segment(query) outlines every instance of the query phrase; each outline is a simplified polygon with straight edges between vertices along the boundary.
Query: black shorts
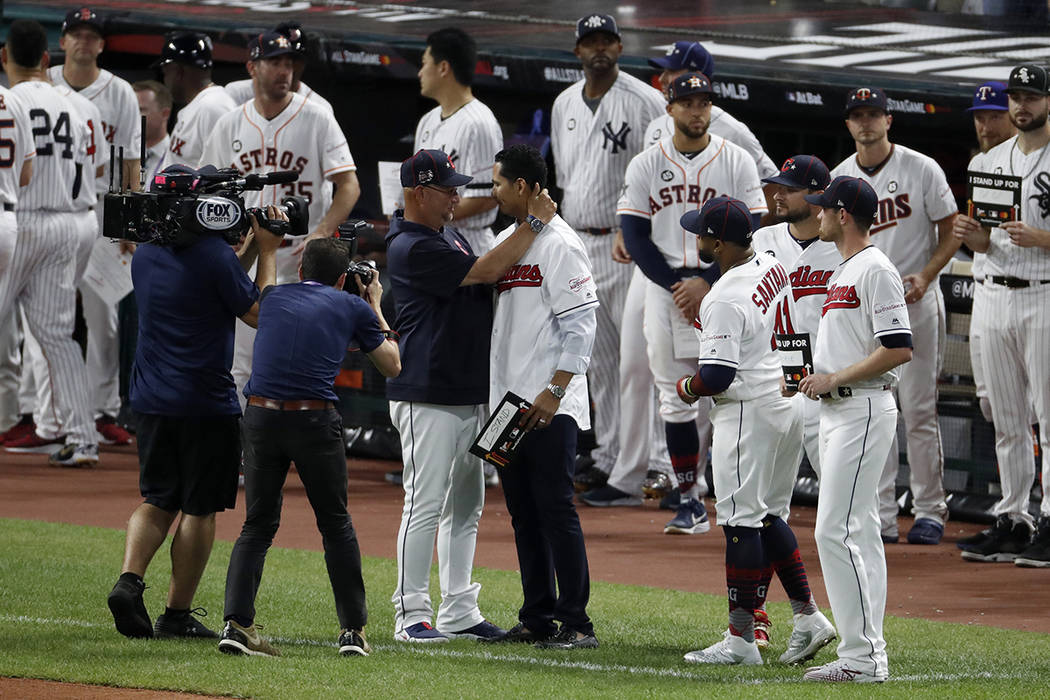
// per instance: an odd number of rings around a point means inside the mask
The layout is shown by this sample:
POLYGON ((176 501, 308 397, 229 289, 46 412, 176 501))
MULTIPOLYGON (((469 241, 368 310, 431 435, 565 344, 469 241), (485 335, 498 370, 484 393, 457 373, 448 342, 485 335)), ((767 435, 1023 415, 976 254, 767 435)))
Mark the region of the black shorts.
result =
POLYGON ((206 515, 235 507, 241 455, 240 415, 194 417, 166 416, 151 414, 138 414, 136 439, 140 468, 140 491, 146 502, 169 512, 181 511, 189 515, 206 515))

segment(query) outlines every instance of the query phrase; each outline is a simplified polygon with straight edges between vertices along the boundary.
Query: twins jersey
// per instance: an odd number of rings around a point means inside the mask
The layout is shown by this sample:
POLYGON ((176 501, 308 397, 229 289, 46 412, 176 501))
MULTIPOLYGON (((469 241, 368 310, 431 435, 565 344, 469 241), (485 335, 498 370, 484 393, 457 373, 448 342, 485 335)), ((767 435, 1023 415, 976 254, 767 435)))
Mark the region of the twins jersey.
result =
MULTIPOLYGON (((224 89, 233 101, 236 107, 254 99, 254 91, 251 78, 228 83, 224 89)), ((324 98, 314 91, 304 82, 300 81, 299 88, 295 92, 301 96, 312 101, 328 110, 330 112, 334 112, 330 103, 324 98)))
POLYGON ((201 91, 179 111, 176 125, 170 134, 168 164, 178 163, 196 167, 204 150, 204 145, 211 133, 218 119, 223 115, 235 109, 237 105, 222 86, 212 84, 201 91))
POLYGON ((903 276, 920 272, 930 260, 938 244, 938 233, 934 223, 957 212, 957 205, 942 169, 932 158, 895 143, 889 158, 874 175, 869 175, 856 163, 856 153, 850 156, 832 170, 831 179, 843 175, 861 178, 871 185, 879 199, 878 213, 870 232, 873 244, 883 251, 903 276))
MULTIPOLYGON (((819 373, 834 373, 865 359, 881 346, 880 336, 911 332, 901 276, 885 254, 872 244, 840 263, 829 284, 828 292, 824 301, 814 354, 814 372, 819 373)), ((900 375, 900 365, 877 377, 852 384, 852 389, 879 389, 887 385, 895 385, 900 375)))
MULTIPOLYGON (((446 118, 442 119, 440 106, 435 107, 421 118, 416 128, 413 153, 423 149, 439 149, 449 156, 457 171, 475 179, 462 188, 462 197, 492 197, 492 170, 495 156, 503 147, 502 133, 497 120, 490 109, 479 100, 474 99, 446 118)), ((496 220, 497 208, 489 210, 463 220, 456 219, 456 227, 460 232, 486 230, 496 220)))
MULTIPOLYGON (((547 386, 557 369, 562 350, 557 330, 557 319, 599 305, 595 284, 592 278, 588 256, 578 235, 560 216, 555 216, 515 265, 511 266, 496 286, 497 300, 491 339, 490 370, 490 407, 496 406, 508 390, 531 402, 547 386)), ((571 379, 556 414, 571 416, 582 431, 590 428, 587 376, 581 372, 571 379)), ((516 223, 499 234, 497 244, 507 240, 516 227, 516 223)))
POLYGON ((712 364, 727 366, 736 370, 735 377, 726 391, 714 397, 743 401, 765 396, 777 396, 782 375, 779 356, 770 344, 777 307, 788 295, 790 284, 786 269, 771 256, 756 252, 750 260, 730 269, 712 287, 701 303, 698 318, 694 323, 699 341, 699 365, 712 364))
MULTIPOLYGON (((765 152, 757 138, 746 125, 718 106, 711 105, 711 119, 708 129, 709 133, 720 136, 730 142, 741 147, 749 153, 755 162, 760 178, 774 177, 779 171, 775 164, 765 152)), ((675 129, 672 117, 665 113, 655 118, 648 126, 644 136, 644 145, 648 147, 660 141, 665 137, 674 134, 675 129)))
POLYGON ((686 211, 700 209, 705 201, 717 196, 729 196, 743 201, 752 213, 765 213, 767 208, 754 161, 746 151, 716 135, 710 135, 710 142, 705 149, 690 159, 675 149, 672 137, 668 137, 634 157, 627 168, 623 190, 615 214, 636 216, 650 221, 652 240, 672 268, 700 268, 695 235, 680 227, 680 218, 686 211))
POLYGON ((56 90, 68 99, 86 122, 89 130, 89 140, 86 152, 88 159, 84 166, 86 171, 83 177, 83 182, 75 203, 77 211, 83 211, 97 205, 99 183, 95 176, 100 167, 105 168, 109 161, 109 149, 99 146, 103 139, 101 113, 97 106, 81 94, 66 86, 55 86, 56 90))
POLYGON ((25 162, 36 157, 36 150, 27 109, 11 91, 0 85, 0 199, 2 204, 15 204, 19 198, 19 185, 22 168, 25 162))
MULTIPOLYGON (((970 161, 969 170, 975 172, 1010 175, 1022 178, 1021 189, 1021 207, 1019 220, 1038 229, 1050 230, 1050 159, 1047 146, 1024 155, 1018 147, 1018 137, 1014 136, 985 153, 978 154, 970 161)), ((983 265, 984 276, 997 275, 1010 276, 1028 280, 1050 280, 1050 251, 1037 246, 1025 248, 1013 244, 1005 230, 997 227, 991 230, 990 246, 986 253, 983 265)))
POLYGON ((583 99, 584 81, 578 81, 558 95, 553 105, 551 119, 551 142, 558 186, 563 189, 562 210, 566 220, 576 229, 595 228, 610 228, 616 225, 616 205, 624 180, 624 173, 630 160, 644 148, 644 128, 657 116, 665 111, 666 101, 661 93, 640 80, 620 70, 615 82, 601 99, 593 113, 583 99))

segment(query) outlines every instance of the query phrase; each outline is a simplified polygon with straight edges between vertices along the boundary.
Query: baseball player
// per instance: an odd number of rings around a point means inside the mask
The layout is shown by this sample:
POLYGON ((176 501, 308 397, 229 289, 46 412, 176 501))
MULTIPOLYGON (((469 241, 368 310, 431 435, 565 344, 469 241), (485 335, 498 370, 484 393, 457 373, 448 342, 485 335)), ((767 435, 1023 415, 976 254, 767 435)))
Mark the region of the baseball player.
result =
POLYGON ((708 421, 703 420, 704 434, 698 433, 697 418, 706 416, 710 406, 708 399, 694 405, 681 401, 674 386, 678 378, 693 367, 697 357, 691 322, 718 269, 698 259, 696 248, 686 237, 678 221, 685 212, 699 209, 704 202, 716 196, 736 195, 744 201, 757 220, 766 209, 753 159, 744 150, 707 131, 712 89, 708 78, 696 72, 680 76, 669 86, 667 109, 675 121, 675 133, 633 158, 626 171, 624 191, 617 208, 628 251, 646 277, 644 327, 650 365, 660 397, 660 414, 665 422, 667 445, 682 497, 675 517, 663 528, 667 534, 692 534, 708 531, 709 525, 697 484, 701 454, 706 454, 710 431, 708 421))
POLYGON ((496 204, 491 195, 490 175, 494 156, 503 146, 502 133, 496 118, 488 107, 473 96, 471 87, 477 58, 474 40, 463 31, 455 28, 445 28, 429 35, 418 75, 421 94, 438 102, 438 106, 427 112, 420 120, 416 128, 414 150, 437 149, 447 153, 459 171, 472 177, 473 181, 464 187, 456 213, 457 230, 469 241, 476 254, 482 255, 494 247, 494 237, 491 227, 496 217, 496 204))
POLYGON ((1029 406, 1034 405, 1036 422, 1040 425, 1040 446, 1042 484, 1050 484, 1050 438, 1046 426, 1050 425, 1050 323, 1046 296, 1050 282, 1050 186, 1050 159, 1047 155, 1050 133, 1047 117, 1050 110, 1050 77, 1042 66, 1027 64, 1012 69, 1007 86, 1009 118, 1018 131, 1017 135, 970 160, 970 172, 1005 175, 1022 178, 1016 218, 990 229, 968 215, 957 217, 954 234, 973 250, 984 253, 984 320, 981 363, 996 436, 996 454, 1003 494, 992 512, 998 517, 992 528, 958 543, 965 560, 990 562, 1013 562, 1019 566, 1050 567, 1050 498, 1044 497, 1033 537, 1028 499, 1033 483, 1029 406))
POLYGON ((820 240, 835 242, 843 261, 828 284, 814 352, 814 373, 801 379, 798 391, 813 400, 821 400, 820 445, 821 474, 815 536, 828 596, 840 638, 836 661, 806 670, 804 680, 839 682, 882 682, 889 676, 883 628, 886 594, 885 553, 879 531, 877 487, 896 427, 897 409, 891 389, 901 376, 899 366, 911 360, 912 340, 903 284, 897 268, 875 244, 869 230, 879 213, 878 195, 865 180, 839 175, 822 194, 806 195, 806 202, 820 206, 820 240))
MULTIPOLYGON (((278 204, 287 195, 299 195, 308 198, 311 233, 306 239, 332 235, 337 225, 346 219, 360 195, 355 165, 346 139, 332 113, 291 91, 295 46, 282 34, 268 31, 252 40, 247 68, 253 79, 255 99, 220 117, 207 142, 199 164, 234 168, 243 173, 294 170, 300 172, 297 182, 268 186, 261 191, 244 193, 247 206, 278 204)), ((250 373, 254 330, 243 324, 237 324, 233 375, 238 387, 238 397, 243 401, 242 390, 250 373)), ((289 240, 284 242, 277 255, 277 284, 295 281, 304 241, 289 240)))
MULTIPOLYGON (((298 22, 283 22, 271 30, 288 38, 294 48, 293 69, 291 90, 305 98, 325 108, 330 112, 334 112, 330 103, 301 80, 306 67, 307 48, 305 37, 298 22)), ((254 98, 253 81, 249 79, 229 82, 224 88, 236 105, 242 105, 254 98)))
MULTIPOLYGON (((897 267, 904 281, 915 350, 912 361, 901 370, 901 382, 896 391, 905 428, 915 522, 907 537, 909 544, 939 544, 948 514, 942 480, 944 459, 936 407, 937 384, 945 337, 945 308, 938 280, 941 271, 958 249, 960 243, 950 234, 957 206, 942 168, 931 158, 887 139, 892 120, 884 91, 876 88, 858 88, 851 92, 845 108, 846 123, 858 150, 833 169, 832 176, 845 175, 866 179, 879 196, 878 216, 871 230, 872 241, 897 267)), ((892 448, 879 486, 882 535, 887 544, 898 541, 895 483, 899 468, 897 448, 892 448)))
POLYGON ((767 561, 776 565, 795 614, 794 634, 781 662, 796 663, 811 658, 836 635, 833 627, 816 608, 795 536, 782 517, 767 506, 771 485, 797 470, 801 449, 801 418, 789 399, 779 394, 781 373, 779 356, 771 344, 778 309, 788 300, 791 287, 787 270, 772 257, 755 252, 751 244, 753 216, 746 203, 727 197, 716 197, 707 201, 700 211, 690 210, 680 217, 680 227, 696 235, 698 256, 707 263, 717 262, 722 274, 701 303, 694 325, 699 342, 699 370, 678 380, 676 387, 679 398, 688 405, 706 396, 715 397, 710 416, 713 425, 712 462, 719 522, 726 536, 726 574, 729 603, 729 632, 720 642, 685 655, 686 662, 710 664, 762 664, 755 638, 755 615, 767 561))
POLYGON ((163 170, 170 146, 170 138, 167 127, 173 104, 173 100, 170 90, 164 85, 156 81, 148 80, 134 83, 133 87, 139 102, 141 115, 146 117, 146 159, 142 166, 147 175, 146 182, 151 184, 156 174, 163 170))
POLYGON ((610 15, 590 14, 577 20, 575 55, 580 59, 585 77, 557 95, 551 113, 551 144, 558 186, 563 190, 562 204, 565 221, 581 236, 588 253, 601 304, 598 310, 598 325, 589 371, 595 409, 595 436, 598 446, 593 452, 594 466, 600 475, 609 475, 619 450, 619 349, 623 308, 630 277, 630 269, 612 260, 616 218, 616 205, 628 162, 643 149, 643 128, 667 106, 660 92, 618 69, 617 61, 623 49, 616 23, 610 15))

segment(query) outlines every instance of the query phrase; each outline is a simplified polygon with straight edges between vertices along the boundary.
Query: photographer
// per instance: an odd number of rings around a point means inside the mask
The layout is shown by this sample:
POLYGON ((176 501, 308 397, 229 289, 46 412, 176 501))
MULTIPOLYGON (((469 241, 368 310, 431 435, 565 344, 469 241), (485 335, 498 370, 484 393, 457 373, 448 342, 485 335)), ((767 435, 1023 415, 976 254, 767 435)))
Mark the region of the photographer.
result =
MULTIPOLYGON (((139 337, 130 382, 131 407, 139 414, 137 441, 140 466, 140 490, 145 500, 129 519, 122 572, 107 601, 119 632, 129 637, 213 637, 218 635, 190 615, 192 600, 211 551, 215 530, 215 513, 235 506, 240 456, 240 409, 230 371, 236 318, 255 327, 259 311, 260 291, 275 283, 275 252, 283 241, 250 215, 251 231, 237 255, 221 236, 201 234, 180 246, 148 244, 138 246, 132 262, 132 276, 139 309, 139 337), (158 617, 154 629, 142 598, 145 572, 179 512, 181 516, 171 546, 172 574, 165 612, 158 617), (258 271, 254 285, 245 271, 258 254, 258 271)), ((265 216, 271 221, 288 221, 284 212, 271 205, 265 216)))
POLYGON ((307 243, 298 272, 300 282, 268 288, 261 297, 252 373, 246 386, 244 477, 247 510, 245 523, 231 555, 226 584, 224 628, 218 649, 229 654, 277 655, 277 651, 261 638, 254 627, 255 602, 267 551, 280 524, 281 490, 290 464, 293 460, 316 517, 340 624, 339 653, 367 656, 370 649, 363 632, 367 617, 359 547, 347 506, 348 475, 342 435, 342 423, 333 386, 347 349, 353 343, 368 356, 383 376, 396 377, 402 368, 395 333, 390 330, 380 308, 382 289, 376 274, 366 288, 349 267, 348 251, 340 240, 324 238, 307 243), (341 292, 346 282, 356 286, 362 298, 341 292))

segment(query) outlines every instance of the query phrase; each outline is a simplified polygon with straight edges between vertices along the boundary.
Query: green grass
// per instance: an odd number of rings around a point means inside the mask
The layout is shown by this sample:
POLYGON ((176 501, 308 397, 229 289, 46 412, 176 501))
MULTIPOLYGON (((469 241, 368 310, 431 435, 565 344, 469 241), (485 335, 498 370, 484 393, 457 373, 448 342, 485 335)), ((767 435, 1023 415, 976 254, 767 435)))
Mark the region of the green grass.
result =
MULTIPOLYGON (((365 574, 371 618, 367 633, 375 651, 369 658, 340 658, 334 649, 338 627, 321 553, 276 549, 270 551, 258 602, 257 620, 284 654, 278 659, 227 657, 210 642, 127 640, 115 632, 104 600, 119 570, 124 535, 121 531, 0 518, 0 675, 253 697, 443 698, 448 697, 687 697, 721 698, 760 697, 820 698, 834 696, 1010 698, 1045 697, 1050 686, 1050 635, 909 619, 886 618, 892 682, 881 686, 827 687, 800 683, 801 670, 775 663, 789 636, 789 609, 783 603, 769 606, 775 625, 769 665, 758 667, 699 668, 681 662, 683 652, 717 641, 725 624, 726 604, 723 598, 654 588, 593 583, 590 609, 602 647, 598 651, 542 652, 523 646, 493 648, 464 640, 422 649, 393 643, 390 595, 395 583, 396 563, 385 559, 365 559, 365 574)), ((512 625, 520 599, 520 581, 514 572, 478 569, 483 611, 497 624, 512 625)), ((225 572, 231 544, 217 542, 196 601, 212 613, 205 621, 220 626, 225 572)), ((169 571, 166 548, 160 551, 147 579, 146 604, 154 616, 163 609, 169 571)), ((721 570, 688 572, 694 576, 724 576, 721 570)), ((826 648, 816 659, 829 661, 834 651, 826 648)))

